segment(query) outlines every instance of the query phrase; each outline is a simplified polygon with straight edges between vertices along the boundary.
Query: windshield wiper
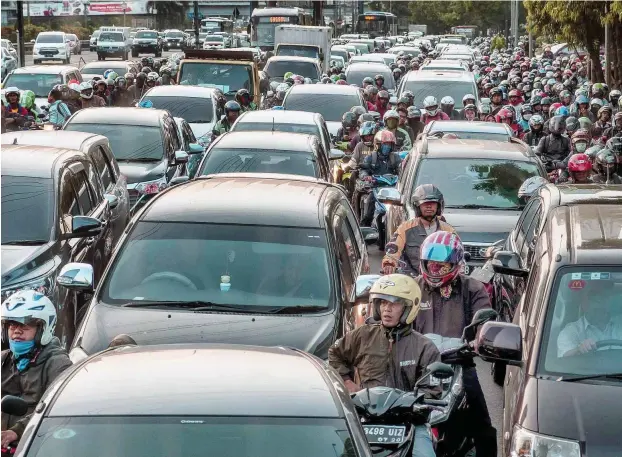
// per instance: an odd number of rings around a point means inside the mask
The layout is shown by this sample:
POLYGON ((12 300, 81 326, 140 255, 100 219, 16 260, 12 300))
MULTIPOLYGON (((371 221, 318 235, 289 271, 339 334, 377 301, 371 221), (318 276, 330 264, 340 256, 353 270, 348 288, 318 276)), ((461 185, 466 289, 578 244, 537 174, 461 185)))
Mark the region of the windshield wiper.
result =
POLYGON ((45 244, 49 242, 46 240, 13 240, 15 241, 2 242, 2 245, 23 245, 28 246, 45 244))
POLYGON ((274 308, 270 309, 264 312, 271 314, 301 314, 301 312, 324 311, 329 309, 324 306, 312 306, 298 305, 296 306, 286 306, 274 308))
POLYGON ((159 158, 153 158, 139 157, 137 158, 136 158, 117 159, 117 162, 158 162, 163 159, 159 158))
POLYGON ((606 374, 583 375, 575 376, 563 376, 555 380, 560 381, 572 382, 585 380, 596 379, 604 379, 609 378, 622 380, 622 373, 610 373, 606 374))
POLYGON ((122 307, 132 307, 136 308, 145 307, 173 307, 186 308, 190 311, 227 311, 239 313, 252 313, 255 311, 251 311, 242 306, 239 307, 231 304, 222 304, 205 301, 196 300, 194 301, 136 301, 123 304, 122 307))

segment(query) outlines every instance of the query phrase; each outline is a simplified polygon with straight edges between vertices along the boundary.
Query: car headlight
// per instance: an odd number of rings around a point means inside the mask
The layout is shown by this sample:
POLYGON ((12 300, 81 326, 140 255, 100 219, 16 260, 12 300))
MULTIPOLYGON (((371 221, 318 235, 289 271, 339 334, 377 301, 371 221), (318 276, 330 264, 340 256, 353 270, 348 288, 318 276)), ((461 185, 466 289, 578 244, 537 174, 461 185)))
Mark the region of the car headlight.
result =
POLYGON ((511 453, 511 457, 581 457, 579 442, 575 441, 557 438, 543 435, 515 426, 512 442, 511 453))
POLYGON ((139 193, 144 194, 154 194, 159 192, 167 188, 166 176, 164 176, 154 181, 144 182, 138 183, 135 188, 139 193))
POLYGON ((22 290, 35 290, 49 297, 53 294, 55 285, 54 276, 55 278, 55 270, 50 274, 13 286, 1 289, 1 300, 2 302, 15 293, 22 290))

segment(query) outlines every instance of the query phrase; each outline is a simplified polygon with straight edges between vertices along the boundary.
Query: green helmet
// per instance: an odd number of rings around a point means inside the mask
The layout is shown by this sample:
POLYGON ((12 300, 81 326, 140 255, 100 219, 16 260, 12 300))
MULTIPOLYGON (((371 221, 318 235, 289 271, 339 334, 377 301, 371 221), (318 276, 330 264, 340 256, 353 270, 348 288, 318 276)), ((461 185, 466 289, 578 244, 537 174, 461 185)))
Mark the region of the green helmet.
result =
POLYGON ((293 76, 294 75, 293 72, 286 72, 284 76, 284 80, 285 80, 293 76))
POLYGON ((114 81, 118 78, 118 74, 115 72, 113 71, 108 74, 106 79, 112 79, 114 81))
POLYGON ((579 124, 581 129, 587 129, 587 130, 591 129, 592 125, 592 124, 591 120, 587 117, 580 117, 578 120, 579 124))
POLYGON ((28 109, 33 109, 35 106, 35 97, 36 99, 35 93, 31 90, 26 90, 21 93, 20 100, 20 104, 24 107, 28 109))

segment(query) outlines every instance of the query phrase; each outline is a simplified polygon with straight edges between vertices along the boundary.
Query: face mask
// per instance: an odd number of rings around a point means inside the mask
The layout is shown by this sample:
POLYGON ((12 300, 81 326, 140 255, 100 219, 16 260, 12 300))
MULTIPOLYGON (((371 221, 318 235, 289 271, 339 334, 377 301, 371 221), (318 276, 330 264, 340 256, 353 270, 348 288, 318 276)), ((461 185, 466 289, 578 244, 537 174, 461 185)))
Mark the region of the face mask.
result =
POLYGON ((379 148, 380 153, 384 155, 388 155, 392 150, 393 146, 390 144, 381 144, 380 149, 379 148))
POLYGON ((14 356, 17 360, 17 367, 20 372, 26 369, 26 368, 30 362, 30 358, 24 358, 20 359, 20 357, 26 355, 34 349, 35 344, 35 340, 27 341, 16 341, 9 339, 9 345, 10 349, 14 356))
POLYGON ((532 114, 524 114, 523 117, 524 120, 529 121, 532 116, 532 114))
POLYGON ((390 129, 394 129, 397 127, 398 121, 394 119, 388 119, 386 122, 387 127, 390 129))
POLYGON ((587 144, 582 142, 579 142, 575 144, 575 148, 577 152, 582 153, 587 149, 587 144))

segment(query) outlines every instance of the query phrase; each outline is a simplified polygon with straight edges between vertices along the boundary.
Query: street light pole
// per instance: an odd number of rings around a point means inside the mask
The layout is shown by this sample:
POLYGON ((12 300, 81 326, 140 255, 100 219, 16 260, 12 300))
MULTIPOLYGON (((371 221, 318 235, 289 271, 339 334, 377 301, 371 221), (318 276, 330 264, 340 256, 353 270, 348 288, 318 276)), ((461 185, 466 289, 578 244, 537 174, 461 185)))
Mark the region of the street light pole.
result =
POLYGON ((127 26, 126 25, 126 15, 127 3, 125 1, 122 3, 123 11, 123 27, 127 26))

